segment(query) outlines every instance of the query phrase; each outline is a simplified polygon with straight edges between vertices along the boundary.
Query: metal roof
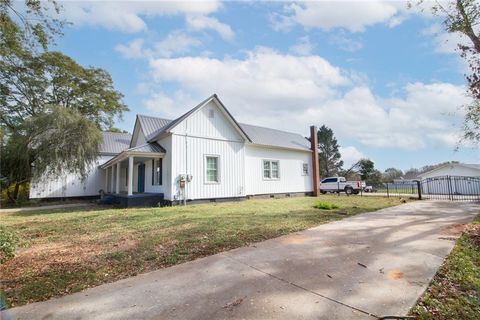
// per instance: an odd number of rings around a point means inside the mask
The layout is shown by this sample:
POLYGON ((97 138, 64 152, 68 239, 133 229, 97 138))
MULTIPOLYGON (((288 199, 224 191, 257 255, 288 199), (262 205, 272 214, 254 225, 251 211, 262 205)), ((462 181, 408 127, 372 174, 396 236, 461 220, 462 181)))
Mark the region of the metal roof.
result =
POLYGON ((102 144, 100 148, 100 154, 117 154, 124 150, 126 150, 129 146, 131 138, 131 135, 128 133, 103 132, 102 132, 103 136, 103 140, 102 144))
POLYGON ((257 144, 266 146, 270 146, 283 148, 305 150, 311 150, 311 146, 309 141, 306 138, 299 134, 284 131, 273 129, 263 127, 240 123, 240 125, 250 138, 253 144, 257 144))
POLYGON ((140 123, 143 130, 143 132, 147 141, 156 136, 158 132, 162 131, 166 126, 172 122, 172 120, 143 115, 138 115, 138 119, 140 123))
POLYGON ((161 146, 157 143, 155 142, 153 143, 148 143, 135 147, 125 150, 125 152, 135 152, 154 153, 166 153, 166 150, 161 146))

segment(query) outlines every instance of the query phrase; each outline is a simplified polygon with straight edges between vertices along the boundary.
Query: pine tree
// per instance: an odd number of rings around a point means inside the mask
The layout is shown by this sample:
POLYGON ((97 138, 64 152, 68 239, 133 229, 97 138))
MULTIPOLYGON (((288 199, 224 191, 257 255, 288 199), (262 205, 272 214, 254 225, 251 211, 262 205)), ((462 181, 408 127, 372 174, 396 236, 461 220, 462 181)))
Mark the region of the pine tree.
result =
POLYGON ((337 140, 334 135, 332 130, 324 125, 317 131, 319 150, 320 174, 322 178, 337 175, 341 169, 343 165, 343 161, 341 159, 341 155, 339 151, 339 146, 337 140))

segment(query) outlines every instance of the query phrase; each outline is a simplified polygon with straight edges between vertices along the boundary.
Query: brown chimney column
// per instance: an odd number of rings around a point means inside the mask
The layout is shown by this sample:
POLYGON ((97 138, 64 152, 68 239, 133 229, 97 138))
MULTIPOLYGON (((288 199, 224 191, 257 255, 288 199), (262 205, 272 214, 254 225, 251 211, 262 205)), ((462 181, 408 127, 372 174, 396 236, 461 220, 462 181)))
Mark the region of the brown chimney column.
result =
POLYGON ((312 155, 312 169, 313 189, 314 187, 313 194, 315 196, 319 196, 319 184, 320 180, 319 171, 319 163, 318 146, 317 127, 315 126, 311 126, 310 129, 310 136, 312 155))

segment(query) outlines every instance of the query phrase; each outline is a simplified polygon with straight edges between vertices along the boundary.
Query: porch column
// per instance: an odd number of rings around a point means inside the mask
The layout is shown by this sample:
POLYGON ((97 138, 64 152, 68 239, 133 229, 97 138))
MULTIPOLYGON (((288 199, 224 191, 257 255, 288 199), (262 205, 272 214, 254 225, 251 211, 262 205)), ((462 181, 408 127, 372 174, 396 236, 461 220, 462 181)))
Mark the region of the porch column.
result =
POLYGON ((113 165, 109 168, 111 168, 111 193, 114 193, 115 182, 114 181, 115 178, 114 173, 114 165, 113 165))
POLYGON ((116 189, 115 193, 118 194, 120 193, 120 164, 119 161, 116 165, 116 189))
POLYGON ((133 172, 134 158, 131 156, 129 156, 128 171, 128 195, 132 195, 133 193, 133 172))
POLYGON ((104 189, 105 193, 108 193, 108 168, 109 167, 105 168, 105 187, 104 189))

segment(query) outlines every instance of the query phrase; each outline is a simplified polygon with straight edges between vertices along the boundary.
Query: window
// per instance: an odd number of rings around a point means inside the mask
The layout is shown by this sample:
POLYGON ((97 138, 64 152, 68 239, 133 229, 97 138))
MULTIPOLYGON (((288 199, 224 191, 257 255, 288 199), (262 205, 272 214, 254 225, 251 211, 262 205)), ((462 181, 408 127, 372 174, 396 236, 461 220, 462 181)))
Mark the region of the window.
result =
POLYGON ((217 156, 206 156, 206 182, 209 183, 218 183, 219 181, 219 157, 217 156))
POLYGON ((322 180, 321 183, 328 183, 337 182, 337 178, 329 178, 322 180))
POLYGON ((163 159, 161 158, 159 159, 152 159, 152 185, 162 185, 163 167, 163 159))
POLYGON ((266 179, 279 179, 279 161, 265 160, 263 160, 263 178, 266 179))
POLYGON ((309 172, 308 174, 308 163, 303 163, 302 166, 302 175, 307 176, 308 176, 309 172))

